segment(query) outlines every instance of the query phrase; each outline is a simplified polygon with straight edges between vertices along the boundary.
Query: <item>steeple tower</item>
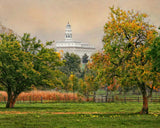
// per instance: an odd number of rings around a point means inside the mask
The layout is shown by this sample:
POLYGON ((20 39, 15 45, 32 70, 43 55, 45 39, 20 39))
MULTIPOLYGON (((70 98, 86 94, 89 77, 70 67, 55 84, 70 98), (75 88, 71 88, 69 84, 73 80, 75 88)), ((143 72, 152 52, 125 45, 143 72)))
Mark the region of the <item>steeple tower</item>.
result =
POLYGON ((71 24, 70 26, 69 21, 67 25, 66 24, 65 35, 65 41, 69 41, 72 40, 72 35, 71 24))

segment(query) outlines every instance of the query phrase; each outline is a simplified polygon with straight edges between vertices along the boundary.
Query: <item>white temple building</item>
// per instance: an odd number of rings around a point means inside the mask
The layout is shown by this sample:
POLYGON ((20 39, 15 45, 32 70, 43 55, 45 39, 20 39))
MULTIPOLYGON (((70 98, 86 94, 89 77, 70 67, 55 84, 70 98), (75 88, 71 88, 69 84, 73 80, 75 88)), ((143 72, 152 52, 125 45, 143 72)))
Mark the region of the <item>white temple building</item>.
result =
POLYGON ((66 24, 65 35, 65 40, 61 41, 56 41, 56 45, 55 43, 56 47, 55 45, 57 51, 61 53, 61 52, 65 53, 67 52, 76 54, 82 58, 84 54, 87 54, 89 57, 90 58, 92 54, 94 54, 96 52, 95 47, 90 45, 86 43, 84 43, 77 41, 72 40, 72 33, 71 24, 70 26, 69 21, 67 25, 66 24))

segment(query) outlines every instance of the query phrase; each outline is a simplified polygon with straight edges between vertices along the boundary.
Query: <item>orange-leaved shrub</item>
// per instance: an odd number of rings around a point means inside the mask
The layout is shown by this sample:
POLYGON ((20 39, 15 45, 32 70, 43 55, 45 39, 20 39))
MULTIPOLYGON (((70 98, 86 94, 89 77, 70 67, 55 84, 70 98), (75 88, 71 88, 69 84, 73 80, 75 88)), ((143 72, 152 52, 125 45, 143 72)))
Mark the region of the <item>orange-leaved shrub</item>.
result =
MULTIPOLYGON (((40 101, 42 100, 47 102, 58 101, 85 101, 85 98, 81 96, 77 96, 79 95, 76 93, 68 93, 53 91, 47 91, 33 90, 35 91, 23 92, 18 96, 17 101, 40 101)), ((0 91, 0 102, 2 101, 6 101, 8 97, 6 92, 4 91, 0 91)))

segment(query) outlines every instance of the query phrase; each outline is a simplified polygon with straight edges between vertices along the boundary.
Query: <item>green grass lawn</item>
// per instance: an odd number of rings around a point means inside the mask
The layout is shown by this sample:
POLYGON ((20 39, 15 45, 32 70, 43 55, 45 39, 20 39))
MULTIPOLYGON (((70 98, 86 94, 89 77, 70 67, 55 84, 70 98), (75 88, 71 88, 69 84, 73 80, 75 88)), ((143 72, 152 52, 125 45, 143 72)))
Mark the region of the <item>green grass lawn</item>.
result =
POLYGON ((0 128, 36 128, 126 128, 160 128, 160 103, 150 103, 149 106, 149 110, 150 114, 148 115, 140 115, 135 113, 139 111, 140 111, 143 104, 139 103, 84 103, 64 103, 42 104, 38 103, 36 104, 17 104, 16 103, 15 108, 10 109, 6 109, 4 104, 0 104, 0 128), (100 114, 92 114, 94 113, 86 114, 81 114, 83 113, 75 114, 67 114, 67 112, 96 112, 100 114), (54 114, 54 112, 65 112, 62 114, 54 114))

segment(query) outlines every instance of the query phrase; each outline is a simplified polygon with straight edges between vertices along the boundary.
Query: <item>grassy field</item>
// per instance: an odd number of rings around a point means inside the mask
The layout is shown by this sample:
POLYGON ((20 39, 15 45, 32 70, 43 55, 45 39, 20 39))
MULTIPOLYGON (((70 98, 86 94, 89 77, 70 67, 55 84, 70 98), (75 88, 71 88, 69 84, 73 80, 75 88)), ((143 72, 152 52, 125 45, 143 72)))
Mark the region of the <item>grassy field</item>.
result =
POLYGON ((148 115, 140 115, 135 113, 141 110, 142 104, 140 103, 84 103, 62 103, 44 104, 40 104, 36 103, 38 104, 16 104, 14 109, 7 109, 5 108, 5 104, 0 104, 0 128, 10 128, 14 127, 19 128, 126 128, 160 128, 160 103, 150 103, 149 106, 149 110, 150 114, 148 115))

